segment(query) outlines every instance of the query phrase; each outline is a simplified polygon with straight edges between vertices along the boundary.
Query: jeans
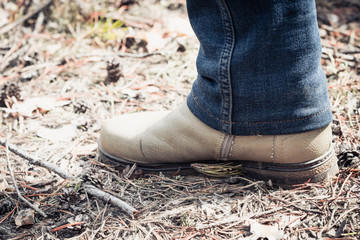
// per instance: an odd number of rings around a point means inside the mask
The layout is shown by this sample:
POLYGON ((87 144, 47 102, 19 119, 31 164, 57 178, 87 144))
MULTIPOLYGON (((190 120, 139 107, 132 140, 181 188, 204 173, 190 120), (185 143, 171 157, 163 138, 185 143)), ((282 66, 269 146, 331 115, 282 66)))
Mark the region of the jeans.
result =
POLYGON ((187 103, 190 110, 196 117, 211 127, 230 135, 273 135, 298 133, 317 129, 327 126, 332 120, 331 106, 327 90, 327 84, 324 72, 320 64, 321 52, 321 47, 314 0, 290 1, 274 0, 188 0, 187 5, 190 22, 200 43, 200 48, 197 60, 197 66, 198 76, 187 99, 187 103))

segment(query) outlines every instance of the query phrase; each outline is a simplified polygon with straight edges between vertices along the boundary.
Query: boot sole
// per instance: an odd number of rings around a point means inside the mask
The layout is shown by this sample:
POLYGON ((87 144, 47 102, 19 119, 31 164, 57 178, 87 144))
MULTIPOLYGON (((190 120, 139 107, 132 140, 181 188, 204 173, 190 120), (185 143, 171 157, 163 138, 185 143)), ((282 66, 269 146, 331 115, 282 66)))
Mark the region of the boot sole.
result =
POLYGON ((337 165, 338 160, 332 147, 329 151, 322 156, 316 159, 302 163, 286 164, 278 164, 258 162, 250 162, 248 161, 245 165, 243 162, 243 172, 252 177, 266 181, 270 180, 277 185, 286 186, 304 183, 309 181, 310 182, 318 183, 328 179, 328 177, 332 177, 336 175, 339 171, 338 164, 337 165))
MULTIPOLYGON (((195 169, 191 167, 191 163, 175 163, 153 164, 147 164, 139 163, 120 158, 110 154, 105 151, 98 145, 99 160, 104 163, 116 168, 124 168, 130 165, 131 166, 136 164, 136 169, 148 174, 157 173, 161 172, 169 176, 180 174, 183 175, 194 175, 199 173, 195 169)), ((208 161, 205 163, 209 163, 208 161)), ((214 162, 216 161, 211 161, 214 162)))
MULTIPOLYGON (((328 176, 333 176, 339 171, 333 146, 329 151, 322 156, 316 159, 301 163, 290 163, 284 164, 263 162, 247 161, 230 161, 237 165, 241 164, 242 172, 248 176, 267 181, 271 180, 274 185, 287 186, 309 182, 320 182, 326 180, 328 176)), ((125 167, 130 165, 137 164, 136 169, 144 172, 145 173, 156 173, 161 172, 167 175, 174 175, 178 174, 185 175, 191 175, 200 173, 190 165, 194 163, 209 164, 217 164, 226 162, 224 161, 205 161, 182 163, 172 163, 150 164, 138 163, 117 157, 107 153, 98 145, 99 154, 99 158, 101 162, 117 167, 125 167)))

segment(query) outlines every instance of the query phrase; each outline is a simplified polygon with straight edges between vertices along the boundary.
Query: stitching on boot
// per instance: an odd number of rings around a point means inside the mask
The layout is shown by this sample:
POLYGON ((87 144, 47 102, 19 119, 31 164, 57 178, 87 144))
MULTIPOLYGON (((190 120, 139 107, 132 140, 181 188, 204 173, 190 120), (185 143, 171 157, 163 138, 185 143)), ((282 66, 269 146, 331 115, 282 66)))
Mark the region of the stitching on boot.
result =
POLYGON ((226 140, 228 135, 224 135, 224 137, 222 141, 221 148, 220 146, 219 158, 220 160, 224 160, 224 158, 223 158, 226 142, 226 140))
POLYGON ((223 137, 219 137, 217 142, 216 151, 217 156, 215 156, 217 160, 221 160, 222 146, 224 139, 226 135, 225 136, 225 133, 223 137))
POLYGON ((232 154, 233 150, 234 143, 235 137, 236 136, 232 136, 231 144, 230 149, 228 156, 227 160, 228 159, 229 160, 232 154))
POLYGON ((272 147, 271 160, 274 164, 275 160, 275 140, 276 136, 275 134, 272 140, 272 147))
POLYGON ((220 153, 220 160, 229 160, 230 157, 232 153, 235 136, 233 135, 225 135, 221 146, 220 153))

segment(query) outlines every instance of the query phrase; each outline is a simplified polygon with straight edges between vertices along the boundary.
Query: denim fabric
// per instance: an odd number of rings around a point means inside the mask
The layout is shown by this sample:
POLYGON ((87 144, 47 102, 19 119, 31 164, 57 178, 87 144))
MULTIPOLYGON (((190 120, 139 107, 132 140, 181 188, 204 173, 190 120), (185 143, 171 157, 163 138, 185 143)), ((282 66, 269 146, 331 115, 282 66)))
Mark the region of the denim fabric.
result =
POLYGON ((325 75, 320 64, 321 48, 316 15, 315 2, 311 0, 294 1, 272 0, 188 0, 187 5, 190 22, 200 42, 200 48, 197 60, 198 76, 188 97, 187 101, 189 108, 195 116, 211 127, 227 134, 238 135, 272 135, 297 133, 316 129, 327 126, 331 122, 332 116, 325 75))

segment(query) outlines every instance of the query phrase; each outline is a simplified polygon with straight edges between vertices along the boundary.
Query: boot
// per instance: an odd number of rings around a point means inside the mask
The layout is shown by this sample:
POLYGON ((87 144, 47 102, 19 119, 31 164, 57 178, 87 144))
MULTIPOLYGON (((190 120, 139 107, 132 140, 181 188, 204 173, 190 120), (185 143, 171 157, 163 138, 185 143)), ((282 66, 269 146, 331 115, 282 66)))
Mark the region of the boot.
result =
POLYGON ((308 132, 284 135, 267 135, 243 136, 227 135, 211 128, 195 117, 185 104, 170 112, 146 112, 123 115, 113 119, 104 124, 101 131, 99 142, 100 159, 105 162, 120 165, 127 165, 136 163, 138 168, 147 171, 174 171, 191 169, 191 163, 208 163, 231 162, 241 164, 241 168, 244 173, 254 178, 266 180, 271 179, 273 183, 283 185, 290 185, 303 183, 309 180, 313 182, 319 182, 335 174, 338 170, 336 157, 331 143, 332 135, 330 126, 308 132))

